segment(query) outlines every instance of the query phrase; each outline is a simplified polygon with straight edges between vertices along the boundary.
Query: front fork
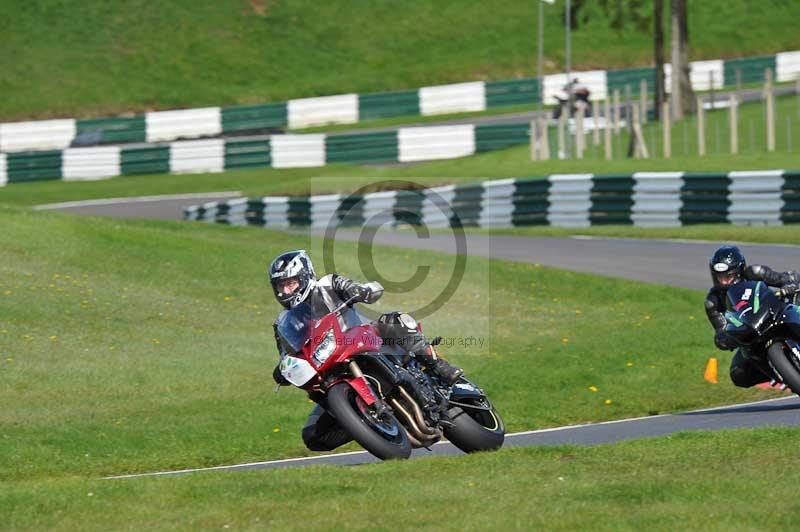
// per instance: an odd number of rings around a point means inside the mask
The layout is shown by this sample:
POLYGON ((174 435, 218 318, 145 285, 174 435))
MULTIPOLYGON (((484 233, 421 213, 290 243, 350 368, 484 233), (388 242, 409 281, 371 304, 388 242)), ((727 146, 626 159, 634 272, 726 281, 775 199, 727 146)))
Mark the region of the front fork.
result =
POLYGON ((331 386, 339 382, 346 382, 368 406, 374 406, 376 415, 379 417, 388 409, 379 396, 373 391, 363 372, 355 360, 351 360, 348 365, 350 372, 350 376, 344 375, 329 385, 331 386))

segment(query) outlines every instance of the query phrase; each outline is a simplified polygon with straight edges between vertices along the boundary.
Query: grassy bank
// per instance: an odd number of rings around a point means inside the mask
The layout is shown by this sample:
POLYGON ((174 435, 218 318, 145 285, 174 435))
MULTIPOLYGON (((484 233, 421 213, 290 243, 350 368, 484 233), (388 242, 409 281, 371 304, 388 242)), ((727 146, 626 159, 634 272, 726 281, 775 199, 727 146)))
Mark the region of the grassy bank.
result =
POLYGON ((135 527, 162 530, 219 529, 347 530, 403 529, 467 530, 493 528, 520 530, 577 530, 590 526, 594 530, 791 530, 796 517, 797 448, 798 429, 774 428, 713 433, 687 433, 664 438, 625 442, 611 446, 513 449, 490 454, 355 467, 318 467, 238 473, 208 473, 179 477, 110 481, 67 478, 43 483, 24 481, 0 491, 0 506, 4 511, 4 524, 14 530, 103 530, 135 527), (747 491, 747 501, 737 495, 747 491))
MULTIPOLYGON (((450 82, 535 76, 537 6, 533 3, 497 2, 477 3, 460 0, 444 7, 431 0, 415 0, 401 4, 360 2, 326 5, 309 0, 278 2, 263 0, 236 0, 221 2, 180 0, 158 5, 141 0, 111 6, 106 3, 44 0, 22 3, 6 0, 0 2, 5 54, 0 55, 0 120, 74 116, 86 117, 155 109, 255 103, 318 95, 396 90, 450 82)), ((800 48, 793 21, 800 17, 800 6, 780 0, 767 0, 756 10, 745 0, 694 3, 688 7, 693 60, 765 54, 800 48)), ((653 61, 649 1, 624 14, 622 28, 611 28, 618 7, 583 4, 572 37, 572 67, 577 70, 646 66, 653 61)), ((545 72, 560 71, 564 63, 564 38, 561 6, 545 6, 545 72)))
MULTIPOLYGON (((7 482, 70 476, 97 476, 150 470, 204 466, 307 454, 297 434, 310 407, 299 390, 272 391, 271 370, 276 360, 270 324, 278 309, 262 277, 268 260, 282 250, 307 246, 321 271, 325 269, 319 240, 256 229, 174 223, 126 222, 1 209, 0 370, 5 385, 0 391, 2 436, 0 478, 7 482)), ((767 392, 737 390, 724 378, 714 387, 701 379, 707 357, 717 355, 724 369, 728 354, 714 351, 700 293, 469 256, 461 283, 443 307, 423 319, 427 333, 443 335, 450 343, 441 351, 466 369, 492 396, 512 431, 678 410, 769 396, 767 392)), ((374 253, 376 269, 387 285, 409 278, 422 265, 431 271, 419 288, 390 288, 378 306, 382 310, 417 310, 441 292, 455 266, 452 256, 381 248, 374 253)), ((363 280, 355 245, 339 242, 332 255, 338 271, 363 280)))

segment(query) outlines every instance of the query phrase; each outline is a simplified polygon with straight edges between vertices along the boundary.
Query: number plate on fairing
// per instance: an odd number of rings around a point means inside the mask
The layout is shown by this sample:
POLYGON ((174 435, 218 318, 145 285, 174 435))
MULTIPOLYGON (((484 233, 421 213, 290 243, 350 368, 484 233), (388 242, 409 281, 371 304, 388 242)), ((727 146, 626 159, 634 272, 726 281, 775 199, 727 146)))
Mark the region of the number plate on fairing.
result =
POLYGON ((281 361, 280 368, 282 375, 292 384, 299 387, 302 386, 312 379, 317 373, 315 369, 306 360, 299 358, 285 355, 281 361))

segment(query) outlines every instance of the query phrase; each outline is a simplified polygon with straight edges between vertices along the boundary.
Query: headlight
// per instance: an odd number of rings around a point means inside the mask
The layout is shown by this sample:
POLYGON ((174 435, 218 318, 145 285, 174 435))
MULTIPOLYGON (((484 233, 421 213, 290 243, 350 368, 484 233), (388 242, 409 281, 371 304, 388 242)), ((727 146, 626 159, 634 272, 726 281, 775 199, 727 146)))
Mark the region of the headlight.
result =
POLYGON ((318 366, 323 364, 334 351, 336 347, 336 341, 333 329, 330 329, 321 342, 314 351, 313 358, 316 362, 318 366))

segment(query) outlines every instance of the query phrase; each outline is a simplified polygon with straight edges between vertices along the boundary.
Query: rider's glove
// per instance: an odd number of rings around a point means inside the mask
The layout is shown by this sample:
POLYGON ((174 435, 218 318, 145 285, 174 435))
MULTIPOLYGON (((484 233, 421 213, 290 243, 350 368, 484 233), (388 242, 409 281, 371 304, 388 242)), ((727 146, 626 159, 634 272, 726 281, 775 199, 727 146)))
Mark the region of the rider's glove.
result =
POLYGON ((283 375, 280 370, 280 364, 277 364, 273 371, 273 378, 276 384, 284 386, 291 384, 283 375))
POLYGON ((370 290, 362 285, 358 284, 354 284, 354 285, 347 289, 346 294, 348 299, 353 298, 353 302, 366 302, 371 294, 370 290))
POLYGON ((714 342, 716 347, 721 350, 731 350, 735 348, 735 346, 725 331, 726 330, 720 330, 715 333, 714 342))
POLYGON ((792 295, 800 291, 800 286, 794 282, 783 285, 780 290, 785 295, 792 295))

